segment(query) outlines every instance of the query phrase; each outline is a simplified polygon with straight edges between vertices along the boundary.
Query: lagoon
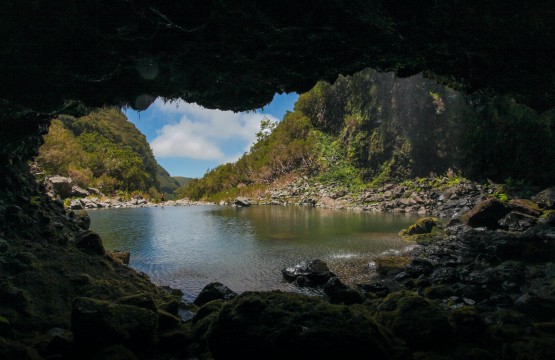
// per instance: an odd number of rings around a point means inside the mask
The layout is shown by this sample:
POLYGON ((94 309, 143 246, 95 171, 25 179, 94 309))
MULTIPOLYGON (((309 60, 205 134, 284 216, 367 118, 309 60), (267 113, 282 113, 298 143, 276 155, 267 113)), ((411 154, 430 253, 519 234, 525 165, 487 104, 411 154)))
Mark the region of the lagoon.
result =
POLYGON ((166 285, 183 290, 185 300, 192 301, 206 284, 216 281, 223 283, 236 292, 280 289, 288 291, 300 291, 296 287, 283 281, 280 270, 304 260, 319 258, 327 262, 331 270, 347 283, 364 282, 370 278, 369 264, 373 257, 381 253, 401 250, 407 247, 407 243, 401 240, 396 233, 416 221, 416 215, 346 211, 294 206, 254 206, 247 208, 240 208, 213 206, 189 206, 185 207, 167 207, 99 210, 89 211, 92 230, 100 234, 107 250, 125 250, 131 252, 130 266, 149 275, 154 282, 160 285, 166 285))

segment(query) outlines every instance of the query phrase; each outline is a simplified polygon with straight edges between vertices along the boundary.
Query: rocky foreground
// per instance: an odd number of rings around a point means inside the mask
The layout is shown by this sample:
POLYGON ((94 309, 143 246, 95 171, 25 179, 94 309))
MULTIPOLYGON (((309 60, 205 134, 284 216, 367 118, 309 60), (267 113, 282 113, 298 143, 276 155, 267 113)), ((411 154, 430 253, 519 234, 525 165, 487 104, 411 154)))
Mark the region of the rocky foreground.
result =
MULTIPOLYGON (((348 287, 320 262, 312 262, 294 281, 300 286, 320 286, 327 297, 322 298, 279 292, 249 292, 237 295, 221 284, 210 284, 193 305, 182 303, 180 291, 156 286, 146 276, 124 265, 125 254, 107 254, 100 237, 89 229, 86 212, 65 210, 60 202, 53 201, 29 176, 7 186, 0 200, 0 359, 218 359, 241 358, 248 359, 321 358, 430 359, 545 359, 555 357, 555 189, 548 189, 530 200, 501 201, 491 197, 480 201, 465 214, 444 225, 436 219, 424 219, 400 234, 417 246, 409 256, 389 256, 375 259, 375 281, 348 287), (11 185, 23 190, 19 195, 9 190, 11 185)), ((445 204, 464 201, 456 191, 448 199, 443 192, 435 199, 445 204)), ((391 194, 391 202, 418 198, 393 195, 394 190, 385 190, 380 196, 391 194)), ((434 205, 416 191, 415 196, 422 197, 424 207, 434 205)))

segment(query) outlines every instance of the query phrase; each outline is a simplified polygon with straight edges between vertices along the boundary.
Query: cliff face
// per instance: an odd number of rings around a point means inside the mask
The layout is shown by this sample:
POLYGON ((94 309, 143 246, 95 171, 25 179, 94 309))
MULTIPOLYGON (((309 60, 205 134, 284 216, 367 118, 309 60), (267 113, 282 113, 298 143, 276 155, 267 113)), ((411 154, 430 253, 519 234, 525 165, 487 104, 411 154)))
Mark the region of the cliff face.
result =
POLYGON ((309 118, 314 127, 333 136, 344 151, 343 155, 350 164, 361 170, 365 179, 380 183, 391 179, 399 181, 415 176, 424 177, 431 173, 442 174, 450 168, 461 172, 464 176, 480 180, 490 179, 500 182, 510 179, 543 185, 550 185, 555 175, 555 167, 550 159, 555 155, 555 118, 551 112, 540 114, 508 97, 483 94, 468 95, 436 83, 419 75, 406 78, 399 78, 390 73, 379 73, 369 69, 348 77, 340 77, 332 84, 320 82, 310 91, 300 96, 296 109, 309 118))

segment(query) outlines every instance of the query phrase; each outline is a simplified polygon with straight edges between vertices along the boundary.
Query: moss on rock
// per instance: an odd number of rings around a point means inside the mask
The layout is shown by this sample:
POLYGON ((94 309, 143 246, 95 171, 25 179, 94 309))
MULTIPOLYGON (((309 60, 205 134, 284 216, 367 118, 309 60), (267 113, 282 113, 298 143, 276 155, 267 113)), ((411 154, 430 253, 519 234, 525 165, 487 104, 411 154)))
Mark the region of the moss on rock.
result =
POLYGON ((396 336, 404 341, 413 350, 424 350, 434 348, 440 348, 449 344, 452 339, 453 332, 446 315, 442 309, 432 301, 421 296, 414 292, 400 291, 388 295, 378 307, 374 315, 377 321, 383 325, 388 329, 396 336))
POLYGON ((385 256, 380 256, 375 258, 374 261, 376 265, 376 272, 381 275, 392 275, 401 272, 406 266, 410 264, 411 260, 408 257, 404 256, 390 255, 385 256))
POLYGON ((400 356, 398 344, 365 312, 357 311, 342 305, 331 305, 319 299, 295 294, 275 292, 265 293, 245 293, 224 305, 211 325, 207 336, 209 348, 216 359, 223 358, 242 358, 246 359, 259 358, 273 359, 296 358, 366 358, 370 355, 380 359, 392 359, 400 356))
POLYGON ((411 225, 407 228, 400 231, 399 234, 405 241, 414 242, 425 245, 434 242, 439 239, 443 237, 444 233, 443 227, 443 223, 439 219, 435 217, 427 217, 425 218, 421 218, 416 221, 415 224, 411 225))

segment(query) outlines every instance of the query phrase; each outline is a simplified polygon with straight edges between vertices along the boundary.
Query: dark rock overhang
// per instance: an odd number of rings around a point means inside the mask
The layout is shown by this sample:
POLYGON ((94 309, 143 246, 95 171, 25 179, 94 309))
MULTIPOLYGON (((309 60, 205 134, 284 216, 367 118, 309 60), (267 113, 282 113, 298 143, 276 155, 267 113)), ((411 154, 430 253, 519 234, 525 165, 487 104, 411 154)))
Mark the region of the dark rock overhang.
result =
POLYGON ((269 102, 275 92, 306 91, 319 80, 334 80, 338 74, 351 74, 366 67, 395 72, 402 77, 423 72, 437 80, 468 91, 482 91, 508 94, 540 111, 552 108, 554 103, 555 63, 552 56, 555 52, 555 8, 552 0, 524 1, 436 1, 342 0, 315 2, 306 0, 263 2, 254 0, 232 1, 106 0, 86 1, 52 0, 12 0, 3 2, 0 26, 0 97, 9 103, 44 113, 69 112, 77 106, 130 105, 141 110, 158 96, 168 99, 180 98, 212 108, 241 110, 257 108, 269 102))

